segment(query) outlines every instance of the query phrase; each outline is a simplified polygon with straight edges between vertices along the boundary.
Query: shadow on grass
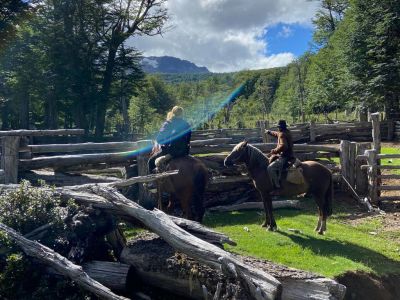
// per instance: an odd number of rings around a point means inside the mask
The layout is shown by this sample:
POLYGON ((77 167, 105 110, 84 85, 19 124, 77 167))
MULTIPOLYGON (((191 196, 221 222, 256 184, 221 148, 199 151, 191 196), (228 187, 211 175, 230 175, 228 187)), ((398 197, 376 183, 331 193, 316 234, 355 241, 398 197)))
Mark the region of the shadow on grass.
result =
POLYGON ((344 241, 339 241, 316 238, 306 234, 294 234, 278 230, 277 233, 289 238, 295 243, 314 252, 315 254, 328 257, 339 256, 344 257, 355 262, 358 262, 370 268, 379 275, 383 274, 392 273, 400 274, 400 262, 392 259, 375 251, 355 244, 344 241))
MULTIPOLYGON (((262 224, 265 218, 265 214, 263 210, 248 210, 244 211, 224 212, 218 213, 214 212, 212 213, 208 213, 205 218, 205 225, 212 227, 219 227, 241 225, 258 224, 262 224)), ((317 223, 318 219, 316 208, 315 207, 315 211, 308 210, 288 209, 281 209, 274 211, 274 216, 278 224, 279 218, 284 217, 295 217, 299 215, 315 215, 315 223, 317 223)))

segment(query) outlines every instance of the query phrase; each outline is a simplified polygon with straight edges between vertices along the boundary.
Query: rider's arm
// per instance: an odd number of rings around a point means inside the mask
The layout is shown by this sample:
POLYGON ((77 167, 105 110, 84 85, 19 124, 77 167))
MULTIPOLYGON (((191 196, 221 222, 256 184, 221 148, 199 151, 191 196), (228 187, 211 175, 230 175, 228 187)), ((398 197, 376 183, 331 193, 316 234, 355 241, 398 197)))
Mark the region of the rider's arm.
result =
POLYGON ((286 136, 284 134, 280 133, 278 144, 276 148, 271 151, 272 154, 277 154, 281 153, 287 149, 288 147, 288 142, 286 136))
POLYGON ((272 136, 277 137, 279 136, 279 132, 274 131, 266 130, 266 133, 272 136))

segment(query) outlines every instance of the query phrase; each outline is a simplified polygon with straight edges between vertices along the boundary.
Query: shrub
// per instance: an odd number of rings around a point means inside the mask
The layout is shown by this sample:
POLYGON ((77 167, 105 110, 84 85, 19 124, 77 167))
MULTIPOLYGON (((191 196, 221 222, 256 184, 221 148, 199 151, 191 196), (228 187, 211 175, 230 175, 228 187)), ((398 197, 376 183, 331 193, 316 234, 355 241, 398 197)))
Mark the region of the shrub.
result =
MULTIPOLYGON (((0 222, 14 229, 24 235, 45 224, 51 224, 50 228, 40 242, 65 256, 69 252, 68 237, 68 229, 63 220, 77 211, 77 206, 70 201, 64 203, 59 197, 55 197, 52 188, 42 184, 41 189, 32 187, 29 182, 23 181, 18 189, 8 192, 0 197, 0 222)), ((62 277, 47 274, 44 266, 25 256, 16 245, 9 240, 4 233, 0 232, 0 299, 68 299, 72 300, 79 299, 94 299, 90 294, 76 287, 76 284, 62 277)))

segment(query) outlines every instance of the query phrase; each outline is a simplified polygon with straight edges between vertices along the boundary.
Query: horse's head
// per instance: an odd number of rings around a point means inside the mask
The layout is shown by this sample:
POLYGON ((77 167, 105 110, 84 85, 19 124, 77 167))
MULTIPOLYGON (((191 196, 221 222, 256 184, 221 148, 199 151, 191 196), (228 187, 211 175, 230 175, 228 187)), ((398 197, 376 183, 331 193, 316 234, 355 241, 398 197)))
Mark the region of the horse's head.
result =
POLYGON ((224 165, 227 167, 234 166, 232 165, 240 163, 244 162, 245 156, 246 153, 247 155, 247 150, 248 144, 247 146, 247 141, 243 141, 236 145, 231 152, 225 159, 224 161, 224 165))

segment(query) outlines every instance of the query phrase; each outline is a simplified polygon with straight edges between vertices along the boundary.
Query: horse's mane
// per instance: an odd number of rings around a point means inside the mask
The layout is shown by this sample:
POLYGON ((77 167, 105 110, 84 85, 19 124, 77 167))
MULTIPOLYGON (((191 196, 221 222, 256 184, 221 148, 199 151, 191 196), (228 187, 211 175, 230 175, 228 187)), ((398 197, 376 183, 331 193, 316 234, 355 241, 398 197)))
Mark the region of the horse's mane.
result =
POLYGON ((252 145, 248 144, 247 146, 248 150, 249 160, 249 165, 252 166, 258 166, 262 168, 267 168, 269 163, 269 162, 267 158, 259 149, 252 145))

